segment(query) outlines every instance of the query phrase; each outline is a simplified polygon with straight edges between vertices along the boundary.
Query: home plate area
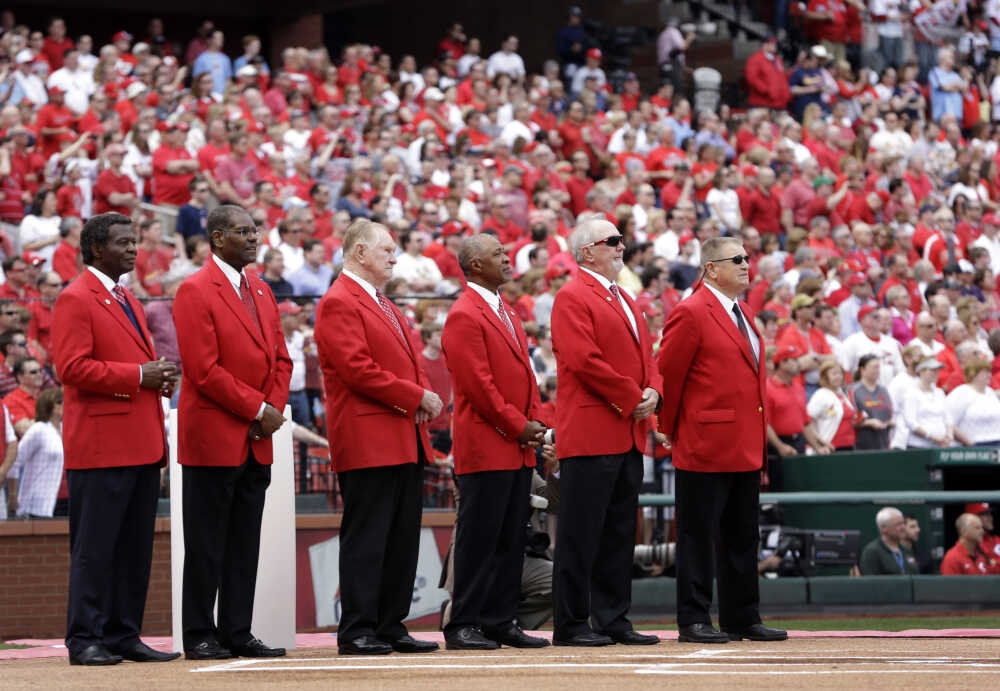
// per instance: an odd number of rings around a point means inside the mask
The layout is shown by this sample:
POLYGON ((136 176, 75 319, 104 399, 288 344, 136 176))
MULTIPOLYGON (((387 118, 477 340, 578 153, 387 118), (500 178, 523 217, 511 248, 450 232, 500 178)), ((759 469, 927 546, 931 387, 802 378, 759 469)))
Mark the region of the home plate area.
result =
POLYGON ((441 684, 494 688, 510 679, 559 688, 607 688, 616 683, 632 688, 686 683, 700 687, 801 688, 805 684, 821 688, 871 688, 875 686, 909 688, 953 687, 958 674, 972 687, 989 684, 988 678, 1000 678, 1000 640, 971 638, 905 639, 823 639, 809 637, 778 643, 735 643, 717 646, 698 646, 666 641, 654 647, 613 646, 593 649, 557 647, 523 652, 507 648, 493 653, 445 651, 426 655, 394 655, 376 658, 338 656, 329 649, 304 650, 284 659, 252 660, 243 659, 191 669, 203 681, 219 681, 221 676, 241 685, 263 677, 271 680, 313 682, 322 679, 334 684, 405 684, 407 688, 431 688, 441 684))

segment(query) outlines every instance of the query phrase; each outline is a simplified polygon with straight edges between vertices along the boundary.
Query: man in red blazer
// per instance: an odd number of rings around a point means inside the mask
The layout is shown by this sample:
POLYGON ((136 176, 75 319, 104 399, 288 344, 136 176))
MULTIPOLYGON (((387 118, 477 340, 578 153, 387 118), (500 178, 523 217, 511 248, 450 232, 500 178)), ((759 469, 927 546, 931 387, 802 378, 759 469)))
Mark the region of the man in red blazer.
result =
POLYGON ((288 398, 292 364, 285 345, 277 304, 266 284, 243 269, 256 258, 258 231, 249 215, 240 207, 222 204, 208 215, 206 228, 212 252, 204 267, 182 283, 172 306, 183 375, 178 410, 178 459, 183 467, 184 562, 182 618, 185 656, 189 659, 223 659, 231 657, 272 657, 285 655, 284 648, 270 648, 250 633, 265 493, 271 479, 272 435, 285 421, 281 413, 288 398), (218 622, 212 614, 218 595, 218 622))
POLYGON ((139 662, 166 661, 179 657, 150 649, 140 639, 152 557, 155 518, 160 482, 160 469, 167 461, 161 393, 170 396, 177 378, 177 367, 161 358, 157 361, 141 304, 117 280, 133 269, 137 248, 136 232, 129 217, 111 212, 91 217, 81 233, 81 253, 87 269, 59 295, 54 308, 52 356, 64 389, 63 445, 69 495, 71 563, 66 640, 71 665, 110 665, 126 659, 139 662))
POLYGON ((556 452, 560 461, 561 499, 553 571, 554 624, 553 641, 556 645, 598 646, 619 643, 634 645, 655 644, 659 638, 635 632, 628 618, 638 496, 643 474, 642 454, 652 429, 652 416, 658 404, 661 380, 653 364, 650 337, 642 316, 631 298, 614 283, 624 264, 622 238, 613 224, 603 220, 581 222, 570 235, 569 245, 582 271, 556 294, 551 317, 551 337, 557 361, 559 400, 556 409, 556 452))
POLYGON ((442 335, 442 345, 452 378, 455 404, 453 457, 455 478, 460 497, 454 554, 454 593, 451 618, 444 631, 448 649, 495 649, 503 645, 521 648, 547 647, 547 640, 526 635, 514 621, 519 602, 532 470, 537 463, 533 449, 540 445, 546 426, 537 420, 540 399, 528 353, 528 343, 517 315, 505 305, 497 290, 514 276, 510 259, 494 235, 480 234, 464 240, 457 256, 468 286, 451 308, 442 335))
POLYGON ((410 637, 403 622, 409 611, 416 572, 422 509, 423 470, 432 452, 424 424, 441 413, 442 404, 419 365, 420 342, 413 340, 401 313, 380 290, 392 275, 397 247, 386 227, 358 218, 346 231, 343 241, 344 269, 317 306, 315 337, 325 384, 327 426, 332 465, 337 473, 344 506, 340 535, 340 588, 342 611, 337 635, 340 654, 420 653, 436 650, 438 645, 410 637))
POLYGON ((702 248, 703 283, 675 307, 665 324, 657 363, 664 382, 664 393, 658 428, 672 440, 672 463, 675 469, 677 550, 677 616, 681 642, 725 643, 731 640, 785 640, 786 632, 762 626, 758 610, 759 601, 757 559, 760 472, 764 462, 766 444, 764 348, 747 305, 737 299, 749 286, 749 259, 739 239, 726 237, 707 239, 702 248), (721 632, 713 628, 709 613, 716 562, 721 632))

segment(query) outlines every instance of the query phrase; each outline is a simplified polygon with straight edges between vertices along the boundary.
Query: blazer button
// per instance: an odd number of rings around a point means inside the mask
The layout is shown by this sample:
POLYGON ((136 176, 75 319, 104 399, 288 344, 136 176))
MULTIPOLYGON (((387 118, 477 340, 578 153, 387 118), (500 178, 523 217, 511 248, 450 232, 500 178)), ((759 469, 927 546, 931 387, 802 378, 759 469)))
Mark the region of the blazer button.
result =
POLYGON ((763 408, 759 406, 758 409, 758 413, 759 413, 763 412, 763 408))

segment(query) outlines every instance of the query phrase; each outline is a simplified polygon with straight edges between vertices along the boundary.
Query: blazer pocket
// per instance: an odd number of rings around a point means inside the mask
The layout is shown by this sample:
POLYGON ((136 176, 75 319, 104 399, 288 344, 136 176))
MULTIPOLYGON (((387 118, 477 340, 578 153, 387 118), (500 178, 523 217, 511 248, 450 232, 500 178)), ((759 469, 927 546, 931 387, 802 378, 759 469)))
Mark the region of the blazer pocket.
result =
POLYGON ((735 422, 736 417, 734 409, 707 409, 696 412, 696 421, 700 423, 718 423, 735 422))
POLYGON ((121 401, 114 401, 91 405, 87 413, 91 416, 98 416, 124 414, 129 413, 132 407, 131 402, 121 401))

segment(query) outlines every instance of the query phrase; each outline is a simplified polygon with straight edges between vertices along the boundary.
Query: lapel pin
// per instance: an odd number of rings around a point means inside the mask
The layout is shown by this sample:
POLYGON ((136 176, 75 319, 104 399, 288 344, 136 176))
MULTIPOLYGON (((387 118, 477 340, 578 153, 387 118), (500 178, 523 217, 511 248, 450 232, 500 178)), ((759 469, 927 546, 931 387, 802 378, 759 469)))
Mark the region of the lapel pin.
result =
POLYGON ((608 297, 607 295, 606 300, 610 302, 612 299, 609 295, 608 297))
POLYGON ((112 304, 111 303, 110 299, 105 299, 105 303, 108 305, 112 304))
POLYGON ((258 295, 262 296, 263 294, 261 289, 257 289, 258 295))

